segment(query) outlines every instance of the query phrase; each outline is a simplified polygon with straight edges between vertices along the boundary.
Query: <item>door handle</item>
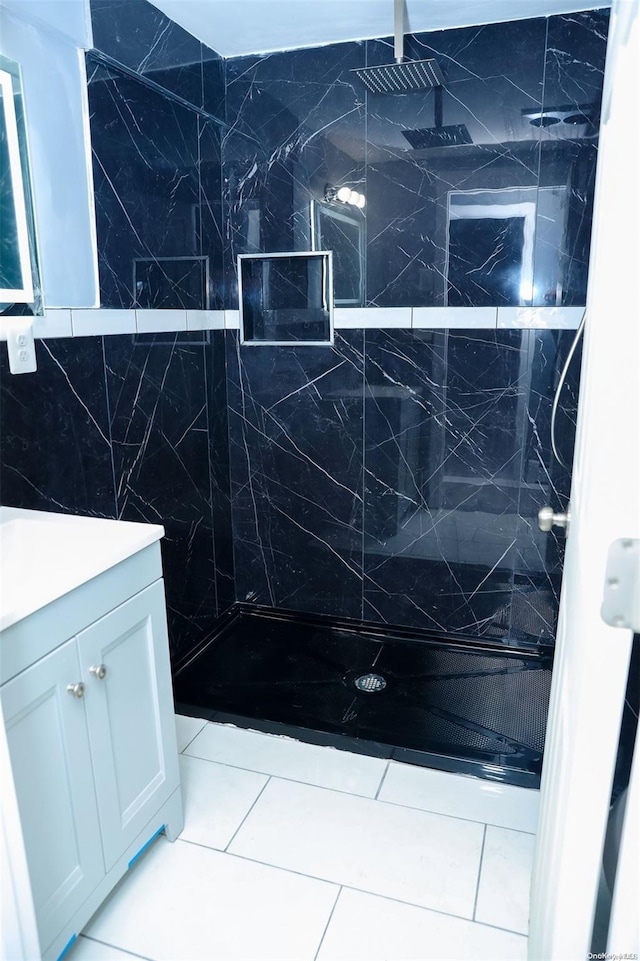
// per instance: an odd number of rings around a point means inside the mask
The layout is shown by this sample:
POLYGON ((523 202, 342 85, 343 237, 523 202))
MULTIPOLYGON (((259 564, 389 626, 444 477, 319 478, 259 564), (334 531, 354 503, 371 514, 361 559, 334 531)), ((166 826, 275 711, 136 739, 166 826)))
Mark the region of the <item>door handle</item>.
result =
POLYGON ((568 507, 566 513, 561 512, 557 513, 549 506, 543 506, 538 513, 538 527, 543 532, 550 532, 554 526, 563 528, 565 532, 565 537, 568 536, 571 516, 570 507, 568 507))

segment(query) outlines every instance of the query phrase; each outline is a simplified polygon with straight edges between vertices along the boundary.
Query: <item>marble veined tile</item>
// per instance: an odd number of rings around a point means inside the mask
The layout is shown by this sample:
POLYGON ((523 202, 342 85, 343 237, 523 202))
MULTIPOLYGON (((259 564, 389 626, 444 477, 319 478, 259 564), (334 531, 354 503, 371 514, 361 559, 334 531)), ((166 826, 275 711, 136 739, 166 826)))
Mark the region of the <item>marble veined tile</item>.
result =
POLYGON ((209 847, 224 850, 235 833, 268 780, 266 776, 183 754, 180 759, 181 790, 183 795, 185 823, 180 838, 209 847))
POLYGON ((246 961, 259 958, 265 961, 299 961, 313 958, 336 898, 337 888, 330 884, 238 858, 179 840, 172 844, 160 837, 95 914, 86 930, 88 936, 143 957, 166 961, 186 958, 201 961, 224 957, 225 961, 246 961))
POLYGON ((525 961, 527 954, 527 938, 480 924, 343 887, 340 894, 318 954, 318 961, 468 961, 473 958, 489 961, 525 961))
POLYGON ((467 918, 472 917, 484 827, 479 824, 290 782, 271 780, 230 846, 230 852, 330 881, 467 918))
POLYGON ((532 833, 536 832, 539 804, 539 791, 513 786, 489 780, 452 774, 391 761, 378 799, 416 808, 532 833))
POLYGON ((524 934, 528 933, 530 888, 536 837, 530 834, 489 825, 486 831, 475 916, 477 921, 524 934))
POLYGON ((182 752, 202 729, 207 722, 205 720, 182 715, 175 715, 178 751, 182 752))
POLYGON ((267 735, 226 725, 209 723, 190 744, 186 751, 188 755, 267 774, 359 795, 374 797, 386 768, 386 760, 354 754, 327 747, 304 744, 289 738, 267 735))

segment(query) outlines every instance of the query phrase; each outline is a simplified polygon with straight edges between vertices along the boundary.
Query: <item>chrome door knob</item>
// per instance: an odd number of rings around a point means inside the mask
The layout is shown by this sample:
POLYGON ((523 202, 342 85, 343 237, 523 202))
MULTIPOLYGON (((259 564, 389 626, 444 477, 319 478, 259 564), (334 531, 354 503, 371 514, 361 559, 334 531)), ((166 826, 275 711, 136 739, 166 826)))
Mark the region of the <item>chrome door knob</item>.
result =
POLYGON ((102 681, 105 677, 107 672, 107 667, 103 664, 98 665, 94 665, 89 668, 89 673, 98 679, 102 681))
POLYGON ((77 698, 83 698, 85 691, 85 686, 83 682, 79 682, 74 684, 69 684, 67 687, 67 692, 77 698))
POLYGON ((571 514, 569 509, 564 513, 557 513, 549 506, 543 506, 538 513, 538 526, 541 531, 548 532, 555 526, 564 528, 566 537, 568 534, 571 514))

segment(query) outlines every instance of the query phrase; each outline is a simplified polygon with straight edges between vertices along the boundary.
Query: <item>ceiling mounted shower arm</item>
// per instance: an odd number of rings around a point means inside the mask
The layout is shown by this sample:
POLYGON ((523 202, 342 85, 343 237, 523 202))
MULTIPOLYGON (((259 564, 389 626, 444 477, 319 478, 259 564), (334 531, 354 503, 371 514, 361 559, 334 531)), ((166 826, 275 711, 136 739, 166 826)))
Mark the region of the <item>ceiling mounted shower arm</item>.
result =
POLYGON ((396 64, 404 62, 404 41, 407 23, 406 0, 394 0, 394 56, 396 64))
POLYGON ((438 63, 434 59, 420 60, 404 59, 404 44, 408 23, 406 9, 406 0, 394 0, 394 49, 395 63, 352 68, 352 72, 362 81, 370 92, 376 94, 403 94, 427 90, 443 85, 444 79, 438 63))

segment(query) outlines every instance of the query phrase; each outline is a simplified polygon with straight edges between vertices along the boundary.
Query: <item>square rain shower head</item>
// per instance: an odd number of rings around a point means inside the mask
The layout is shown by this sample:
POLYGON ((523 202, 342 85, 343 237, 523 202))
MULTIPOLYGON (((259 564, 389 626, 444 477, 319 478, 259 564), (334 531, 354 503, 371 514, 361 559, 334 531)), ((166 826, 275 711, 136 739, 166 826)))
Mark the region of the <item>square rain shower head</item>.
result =
POLYGON ((407 61, 391 64, 360 68, 352 70, 372 93, 386 94, 403 93, 428 89, 441 86, 445 81, 437 61, 431 59, 419 61, 407 61))

